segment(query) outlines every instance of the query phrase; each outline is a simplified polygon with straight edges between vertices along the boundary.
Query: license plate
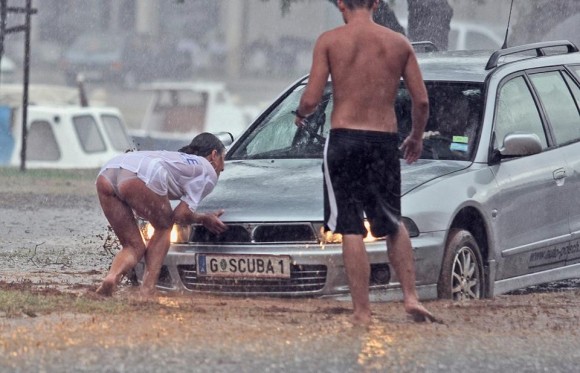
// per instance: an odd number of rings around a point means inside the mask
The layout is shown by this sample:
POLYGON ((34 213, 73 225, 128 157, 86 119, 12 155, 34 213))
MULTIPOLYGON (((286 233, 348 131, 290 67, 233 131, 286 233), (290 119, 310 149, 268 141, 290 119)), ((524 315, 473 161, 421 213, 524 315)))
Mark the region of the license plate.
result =
POLYGON ((203 254, 196 254, 198 275, 203 276, 228 277, 235 278, 290 278, 290 256, 262 255, 225 255, 203 254))

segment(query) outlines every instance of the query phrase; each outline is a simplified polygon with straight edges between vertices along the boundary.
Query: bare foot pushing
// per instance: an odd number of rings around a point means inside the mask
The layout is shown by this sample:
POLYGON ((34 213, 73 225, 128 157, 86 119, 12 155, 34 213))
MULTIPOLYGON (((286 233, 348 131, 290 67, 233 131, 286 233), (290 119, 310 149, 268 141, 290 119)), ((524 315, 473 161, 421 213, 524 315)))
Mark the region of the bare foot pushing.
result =
POLYGON ((436 317, 423 306, 421 304, 417 304, 408 308, 406 306, 406 311, 415 323, 425 322, 438 323, 443 324, 443 321, 436 317))
POLYGON ((350 316, 350 321, 354 328, 355 327, 359 327, 366 328, 368 329, 372 323, 372 319, 370 315, 358 315, 354 314, 350 316))
POLYGON ((110 281, 104 280, 102 284, 96 289, 96 293, 101 295, 104 296, 111 297, 116 288, 116 284, 112 281, 110 281))

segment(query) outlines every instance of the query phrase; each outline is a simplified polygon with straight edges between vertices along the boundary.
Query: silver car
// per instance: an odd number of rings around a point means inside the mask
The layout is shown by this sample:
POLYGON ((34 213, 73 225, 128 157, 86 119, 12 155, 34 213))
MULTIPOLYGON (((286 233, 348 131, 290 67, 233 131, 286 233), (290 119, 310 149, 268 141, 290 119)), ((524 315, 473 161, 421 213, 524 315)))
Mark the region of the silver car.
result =
MULTIPOLYGON (((461 299, 490 297, 530 285, 580 276, 580 54, 573 44, 563 41, 539 43, 489 52, 436 52, 418 55, 429 94, 431 111, 424 138, 424 153, 419 161, 411 165, 402 162, 402 203, 403 221, 411 234, 416 264, 417 286, 422 299, 446 298, 461 299)), ((295 109, 307 81, 307 76, 289 87, 229 149, 225 169, 214 192, 203 201, 200 210, 226 209, 222 219, 230 228, 217 237, 201 226, 175 227, 172 244, 164 264, 158 285, 159 289, 230 294, 292 296, 321 296, 347 294, 349 290, 343 264, 340 235, 323 233, 322 153, 333 103, 330 82, 317 112, 310 117, 307 129, 298 129, 293 122, 295 109)), ((400 285, 387 259, 384 237, 369 236, 365 239, 371 265, 372 295, 389 300, 401 299, 400 285)), ((396 108, 401 140, 411 130, 410 97, 403 83, 399 89, 396 108)))

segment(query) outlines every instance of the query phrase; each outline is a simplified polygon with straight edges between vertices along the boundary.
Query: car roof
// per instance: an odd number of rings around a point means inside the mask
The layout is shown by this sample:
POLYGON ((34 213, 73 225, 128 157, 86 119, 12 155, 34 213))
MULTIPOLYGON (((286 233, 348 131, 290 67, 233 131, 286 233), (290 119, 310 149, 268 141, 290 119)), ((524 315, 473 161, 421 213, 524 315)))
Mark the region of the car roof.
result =
POLYGON ((445 52, 416 53, 422 72, 424 81, 439 80, 465 82, 484 82, 486 77, 490 74, 491 70, 485 70, 485 66, 494 51, 449 51, 445 52))
POLYGON ((533 68, 557 64, 578 63, 580 59, 580 54, 576 45, 566 40, 542 42, 501 49, 494 51, 457 51, 417 53, 417 57, 420 65, 424 81, 474 82, 483 83, 488 76, 504 66, 517 64, 523 68, 533 68))
MULTIPOLYGON (((472 50, 448 51, 437 51, 435 46, 431 41, 414 42, 414 47, 428 51, 424 52, 417 51, 416 55, 421 69, 423 80, 427 82, 432 81, 484 83, 487 77, 505 66, 515 66, 524 69, 536 68, 544 66, 575 64, 580 63, 580 53, 578 47, 573 43, 567 40, 540 42, 496 50, 486 50, 482 51, 472 50), (557 52, 555 48, 561 48, 557 52)), ((292 84, 305 84, 310 76, 306 75, 292 84)))

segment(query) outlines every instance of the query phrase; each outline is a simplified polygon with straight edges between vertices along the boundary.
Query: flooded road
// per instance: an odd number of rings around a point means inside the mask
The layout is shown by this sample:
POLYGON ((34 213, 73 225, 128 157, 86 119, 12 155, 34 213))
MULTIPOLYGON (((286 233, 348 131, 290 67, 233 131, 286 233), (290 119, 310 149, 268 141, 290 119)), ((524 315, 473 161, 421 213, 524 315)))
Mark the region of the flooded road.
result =
MULTIPOLYGON (((400 303, 373 303, 374 323, 369 330, 353 329, 348 321, 352 305, 332 299, 302 299, 238 298, 197 295, 163 295, 150 302, 140 302, 132 286, 124 284, 113 300, 129 307, 121 311, 71 312, 67 307, 58 312, 42 313, 21 312, 15 315, 0 314, 0 371, 27 372, 31 371, 142 372, 176 371, 217 372, 296 371, 307 372, 487 372, 491 371, 566 372, 575 371, 580 360, 580 293, 575 280, 521 291, 487 300, 458 303, 447 301, 428 302, 428 306, 445 324, 416 324, 407 318, 400 303)), ((97 202, 93 184, 96 170, 77 173, 28 171, 24 176, 15 171, 0 170, 0 289, 22 289, 61 292, 79 302, 89 298, 110 265, 115 246, 97 202)))

